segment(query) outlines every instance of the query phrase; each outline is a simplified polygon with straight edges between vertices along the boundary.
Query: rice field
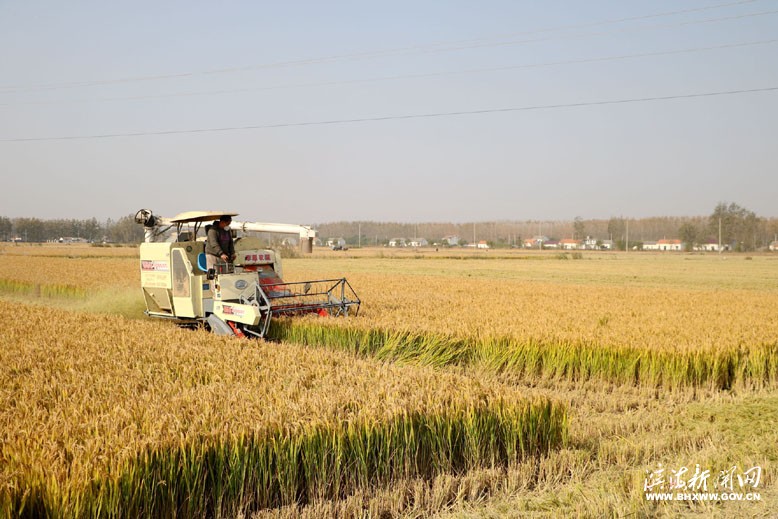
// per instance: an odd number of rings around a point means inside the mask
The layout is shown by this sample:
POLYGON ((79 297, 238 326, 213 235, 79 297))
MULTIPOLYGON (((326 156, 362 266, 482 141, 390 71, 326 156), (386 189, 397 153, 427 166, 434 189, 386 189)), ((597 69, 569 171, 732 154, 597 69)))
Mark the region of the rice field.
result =
POLYGON ((141 323, 56 310, 0 302, 1 312, 15 315, 0 337, 0 363, 5 367, 0 383, 1 507, 11 515, 79 517, 85 515, 169 516, 231 515, 240 512, 345 495, 360 487, 481 467, 496 467, 561 446, 566 436, 566 407, 543 398, 525 399, 518 389, 494 384, 484 385, 473 378, 425 369, 370 363, 322 349, 311 351, 294 345, 244 344, 206 334, 169 329, 162 323, 141 323))
MULTIPOLYGON (((277 321, 272 330, 279 343, 232 341, 149 321, 141 315, 137 259, 132 248, 111 257, 52 252, 45 246, 1 250, 0 298, 11 304, 25 300, 38 328, 49 329, 44 316, 55 307, 58 321, 78 332, 52 342, 40 339, 37 362, 54 378, 81 371, 45 350, 82 351, 89 359, 119 360, 111 385, 102 379, 103 363, 77 392, 71 377, 64 394, 31 391, 22 398, 7 389, 0 410, 12 428, 23 421, 7 414, 11 404, 50 401, 59 419, 44 427, 21 427, 47 431, 39 440, 3 439, 3 461, 29 446, 32 454, 2 476, 6 507, 20 509, 19 487, 36 488, 24 498, 28 514, 57 509, 69 516, 111 515, 108 510, 132 510, 132 515, 208 515, 250 513, 258 517, 469 516, 673 516, 690 513, 712 516, 768 516, 778 505, 774 488, 777 435, 769 420, 776 420, 778 373, 778 256, 586 253, 579 260, 559 253, 359 250, 321 253, 284 262, 287 281, 346 276, 364 302, 356 319, 301 319, 277 321), (642 493, 646 474, 660 464, 710 467, 714 472, 732 466, 761 466, 763 491, 759 503, 648 503, 642 493), (100 403, 97 414, 82 415, 66 402, 99 402, 87 389, 101 384, 120 389, 126 406, 135 410, 134 393, 150 399, 154 412, 136 410, 131 421, 100 403), (284 464, 297 468, 273 483, 250 480, 244 460, 274 468, 284 464), (543 447, 522 449, 523 424, 557 424, 543 447), (244 361, 282 364, 269 370, 283 380, 282 391, 257 374, 235 374, 244 361), (118 449, 120 433, 80 426, 95 417, 132 430, 132 448, 118 449), (90 334, 92 345, 80 342, 85 320, 102 329, 119 327, 110 340, 90 334), (164 490, 127 481, 190 481, 164 490), (267 438, 284 447, 285 462, 268 448, 267 438), (41 476, 40 466, 57 467, 55 479, 41 476), (349 367, 347 376, 328 369, 333 364, 349 367), (461 388, 441 407, 440 394, 461 388), (403 396, 387 401, 387 384, 403 396), (298 374, 310 372, 313 383, 300 384, 298 374), (199 409, 209 418, 191 425, 199 409), (368 443, 373 461, 362 461, 368 443), (180 475, 191 469, 196 481, 180 475), (407 459, 412 450, 424 459, 407 459), (196 503, 183 496, 202 495, 196 503), (213 423, 232 424, 224 431, 213 423)), ((33 332, 24 326, 0 336, 16 357, 26 355, 33 332)))
MULTIPOLYGON (((456 256, 440 258, 431 253, 424 255, 387 257, 338 255, 327 251, 310 258, 285 260, 287 281, 347 276, 365 302, 359 318, 348 324, 365 329, 389 329, 470 338, 515 338, 543 343, 586 343, 651 350, 712 352, 774 345, 778 336, 778 321, 771 318, 778 303, 778 256, 739 256, 590 254, 582 260, 558 260, 556 253, 541 255, 515 254, 513 258, 488 259, 483 253, 471 259, 456 256)), ((53 257, 46 247, 7 247, 0 250, 4 268, 0 278, 6 282, 72 287, 95 294, 105 290, 136 290, 139 282, 137 256, 117 258, 77 257, 53 257)))
POLYGON ((397 344, 396 356, 415 355, 418 348, 435 349, 442 355, 435 363, 476 364, 529 376, 574 379, 598 378, 616 382, 668 387, 710 385, 724 390, 735 385, 762 387, 778 383, 778 321, 772 317, 778 305, 778 258, 773 256, 737 256, 592 254, 580 260, 559 260, 559 254, 518 255, 490 260, 482 253, 469 260, 456 257, 439 259, 430 251, 425 255, 369 258, 326 256, 310 260, 290 260, 288 271, 302 279, 317 275, 348 276, 364 301, 358 321, 326 323, 338 330, 299 321, 277 328, 281 336, 302 342, 325 341, 354 350, 375 350, 388 343, 397 344))
POLYGON ((44 256, 0 254, 5 267, 0 278, 9 281, 47 285, 55 285, 68 286, 93 292, 100 289, 137 288, 137 249, 135 257, 112 257, 44 256))

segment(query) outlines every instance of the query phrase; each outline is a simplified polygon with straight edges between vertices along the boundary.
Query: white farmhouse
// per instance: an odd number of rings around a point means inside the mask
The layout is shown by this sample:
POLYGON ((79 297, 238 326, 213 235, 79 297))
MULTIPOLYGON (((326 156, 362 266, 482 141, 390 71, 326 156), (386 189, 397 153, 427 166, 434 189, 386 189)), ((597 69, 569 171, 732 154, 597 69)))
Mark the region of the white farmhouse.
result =
POLYGON ((682 243, 680 239, 662 239, 657 242, 658 250, 665 251, 682 251, 682 243))
POLYGON ((581 248, 581 241, 573 239, 562 239, 559 243, 561 249, 568 250, 575 250, 581 248))

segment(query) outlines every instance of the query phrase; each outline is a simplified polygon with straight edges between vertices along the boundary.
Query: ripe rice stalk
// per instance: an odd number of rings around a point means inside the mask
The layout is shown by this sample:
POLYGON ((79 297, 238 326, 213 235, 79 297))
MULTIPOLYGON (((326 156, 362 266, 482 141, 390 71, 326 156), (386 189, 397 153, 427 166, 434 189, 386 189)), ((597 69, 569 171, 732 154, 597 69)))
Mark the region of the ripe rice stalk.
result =
MULTIPOLYGON (((751 261, 722 261, 719 257, 678 255, 594 255, 578 262, 520 261, 510 257, 487 256, 451 258, 371 257, 367 250, 357 258, 320 255, 287 261, 288 281, 347 276, 365 303, 353 325, 366 329, 382 328, 421 334, 452 335, 464 339, 498 334, 519 341, 536 341, 543 345, 588 342, 616 348, 677 352, 702 351, 708 354, 761 347, 775 342, 778 331, 778 320, 774 319, 774 309, 778 304, 778 277, 769 257, 758 257, 751 261), (744 307, 747 311, 735 312, 731 309, 744 307)), ((93 307, 114 311, 115 303, 103 301, 119 293, 127 300, 117 312, 140 317, 139 270, 137 257, 92 258, 95 249, 73 247, 20 247, 3 257, 5 279, 32 283, 72 285, 89 291, 89 300, 97 298, 93 307), (52 258, 50 250, 67 255, 52 258)))
POLYGON ((521 340, 510 337, 476 337, 469 339, 431 333, 401 332, 379 328, 365 329, 353 326, 334 326, 314 320, 286 320, 272 321, 270 336, 278 340, 311 345, 321 345, 387 361, 397 361, 435 367, 453 365, 481 367, 495 372, 521 376, 530 379, 537 377, 550 380, 582 381, 596 379, 622 384, 653 386, 669 388, 710 386, 719 389, 730 389, 735 385, 759 387, 775 387, 778 383, 778 343, 768 343, 756 346, 711 352, 686 350, 676 352, 620 346, 608 346, 586 341, 541 342, 535 339, 521 340))
POLYGON ((425 477, 477 467, 504 466, 520 458, 546 452, 565 444, 568 428, 566 406, 544 398, 526 399, 517 388, 433 369, 373 362, 319 348, 240 341, 172 328, 166 323, 132 321, 115 316, 91 315, 0 301, 0 311, 16 315, 0 336, 0 466, 0 515, 40 517, 127 516, 233 516, 267 507, 302 504, 317 499, 333 499, 409 477, 425 477))
POLYGON ((461 472, 480 467, 505 467, 513 461, 547 452, 562 445, 567 435, 566 408, 550 401, 515 404, 499 401, 476 408, 452 409, 442 414, 413 413, 397 416, 386 422, 364 422, 312 427, 301 433, 269 432, 264 435, 241 436, 229 441, 218 440, 142 452, 123 466, 114 469, 111 476, 96 477, 86 486, 74 481, 43 480, 30 477, 17 478, 18 488, 5 488, 0 497, 0 506, 12 515, 97 516, 123 514, 130 516, 228 516, 266 508, 305 504, 314 500, 341 498, 357 490, 413 477, 431 478, 442 473, 461 472))

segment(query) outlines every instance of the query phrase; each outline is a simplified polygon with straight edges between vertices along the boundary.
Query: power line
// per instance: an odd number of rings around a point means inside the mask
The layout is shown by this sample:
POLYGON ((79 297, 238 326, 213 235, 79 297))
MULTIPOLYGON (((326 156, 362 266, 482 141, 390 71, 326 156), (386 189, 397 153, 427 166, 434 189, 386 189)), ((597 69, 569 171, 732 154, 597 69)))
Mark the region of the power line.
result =
MULTIPOLYGON (((607 34, 612 34, 628 32, 632 35, 640 31, 646 31, 671 27, 682 27, 692 25, 697 25, 735 20, 741 20, 745 18, 753 18, 759 16, 765 16, 778 13, 778 10, 764 11, 756 13, 750 13, 714 18, 707 18, 700 20, 694 20, 669 24, 652 25, 647 27, 618 29, 578 35, 566 36, 569 38, 588 38, 594 36, 601 36, 607 34)), ((545 38, 536 38, 521 40, 512 40, 492 42, 475 45, 471 45, 459 47, 451 47, 443 49, 428 51, 429 52, 451 52, 478 48, 503 47, 552 40, 554 36, 550 36, 545 38)))
POLYGON ((778 91, 778 86, 760 88, 664 96, 572 103, 488 109, 400 115, 317 121, 228 127, 122 133, 75 136, 0 139, 0 142, 33 142, 102 139, 124 137, 159 136, 167 135, 223 132, 310 126, 330 125, 417 119, 513 112, 597 106, 697 98, 765 92, 778 91))
POLYGON ((102 98, 67 100, 43 101, 20 103, 0 103, 0 107, 7 106, 38 105, 56 105, 61 104, 144 100, 242 93, 282 89, 303 88, 346 85, 410 79, 419 79, 478 73, 540 68, 556 66, 617 61, 640 58, 665 56, 773 44, 778 43, 778 39, 765 40, 725 44, 713 46, 691 48, 652 52, 558 61, 468 69, 453 71, 444 71, 413 74, 396 75, 335 81, 291 84, 191 92, 182 92, 166 94, 157 94, 102 98))
MULTIPOLYGON (((220 68, 202 71, 194 71, 179 73, 77 82, 54 83, 33 85, 16 85, 0 86, 0 93, 14 93, 26 90, 45 90, 118 84, 122 83, 184 78, 203 75, 210 75, 263 69, 316 64, 356 59, 368 59, 419 52, 446 52, 487 46, 506 45, 549 39, 545 38, 515 42, 488 42, 489 38, 467 39, 390 49, 278 62, 248 66, 220 68), (469 44, 465 46, 438 49, 439 46, 469 44)), ((528 31, 507 34, 499 36, 500 38, 571 30, 606 25, 699 12, 753 3, 762 0, 741 0, 735 2, 731 2, 701 7, 614 19, 528 31)), ((771 13, 758 13, 750 16, 761 15, 771 13)), ((705 21, 718 21, 718 19, 711 19, 705 21)))
MULTIPOLYGON (((778 13, 778 9, 760 12, 739 14, 722 17, 694 20, 669 24, 664 24, 642 27, 638 29, 632 28, 621 29, 581 35, 569 36, 567 38, 581 38, 628 32, 632 34, 643 31, 674 27, 694 25, 727 21, 770 15, 778 13)), ((507 46, 546 41, 553 39, 552 35, 551 37, 516 40, 508 40, 483 43, 458 47, 451 47, 426 51, 429 52, 447 52, 477 48, 481 48, 507 46)))

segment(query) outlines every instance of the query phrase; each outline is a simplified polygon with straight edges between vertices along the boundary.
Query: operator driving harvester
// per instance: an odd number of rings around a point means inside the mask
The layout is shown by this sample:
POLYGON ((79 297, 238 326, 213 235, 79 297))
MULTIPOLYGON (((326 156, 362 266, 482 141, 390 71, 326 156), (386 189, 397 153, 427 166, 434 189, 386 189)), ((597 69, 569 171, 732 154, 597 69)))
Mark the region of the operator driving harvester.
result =
MULTIPOLYGON (((205 226, 225 216, 235 217, 238 213, 200 211, 184 212, 172 218, 158 217, 145 208, 135 214, 135 221, 145 227, 145 242, 140 247, 141 284, 148 316, 173 320, 181 325, 204 326, 219 335, 233 335, 241 337, 265 337, 273 317, 311 314, 339 316, 357 315, 361 302, 345 278, 286 283, 282 278, 281 258, 277 251, 263 248, 260 238, 244 235, 234 239, 235 259, 231 262, 220 261, 209 270, 206 262, 205 249, 205 226), (166 241, 172 231, 174 240, 166 241)), ((316 231, 309 227, 298 225, 232 221, 231 226, 234 231, 293 234, 299 235, 302 252, 311 253, 316 231)))

